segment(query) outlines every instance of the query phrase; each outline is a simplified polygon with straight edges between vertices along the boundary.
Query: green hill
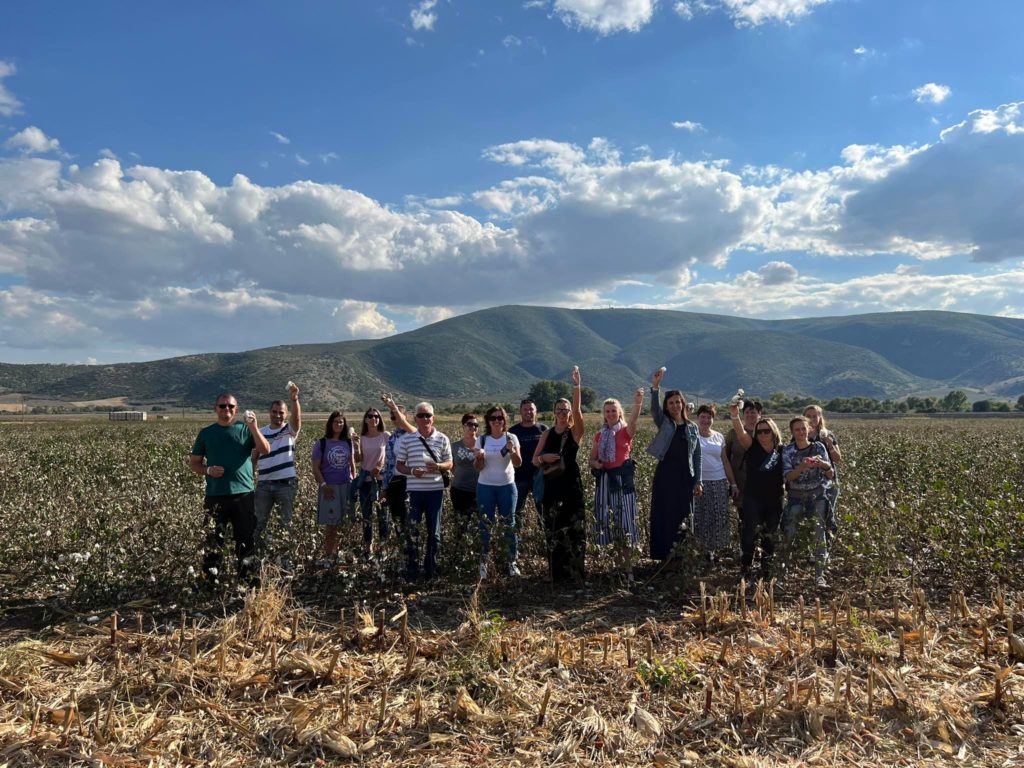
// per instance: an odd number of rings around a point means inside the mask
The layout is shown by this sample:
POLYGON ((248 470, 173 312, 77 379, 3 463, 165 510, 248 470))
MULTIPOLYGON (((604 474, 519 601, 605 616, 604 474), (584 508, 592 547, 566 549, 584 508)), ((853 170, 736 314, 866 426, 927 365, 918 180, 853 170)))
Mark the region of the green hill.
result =
POLYGON ((575 310, 539 307, 507 306, 478 311, 384 339, 267 348, 238 353, 203 354, 149 362, 112 365, 0 365, 0 392, 69 400, 125 397, 132 402, 207 405, 218 391, 231 389, 246 402, 268 401, 281 395, 289 377, 301 384, 308 407, 362 407, 384 390, 409 398, 472 401, 494 398, 518 398, 539 378, 566 378, 573 364, 580 364, 587 384, 603 396, 627 397, 633 388, 649 381, 650 371, 663 364, 669 369, 666 384, 705 397, 728 397, 738 386, 763 394, 777 391, 828 398, 839 396, 900 397, 916 392, 968 387, 1011 397, 1024 389, 1024 320, 943 312, 914 312, 776 321, 658 310, 575 310))

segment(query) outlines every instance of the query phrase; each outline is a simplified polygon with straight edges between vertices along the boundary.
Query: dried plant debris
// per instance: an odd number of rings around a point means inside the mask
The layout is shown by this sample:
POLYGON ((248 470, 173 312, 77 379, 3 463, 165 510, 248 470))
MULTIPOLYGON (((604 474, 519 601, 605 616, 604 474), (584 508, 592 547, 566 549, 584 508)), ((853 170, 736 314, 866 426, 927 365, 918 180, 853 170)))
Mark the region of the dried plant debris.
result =
POLYGON ((798 598, 776 603, 770 583, 697 598, 671 619, 598 627, 599 632, 559 632, 481 612, 479 596, 469 601, 465 621, 450 631, 418 628, 412 606, 381 618, 362 610, 327 621, 294 604, 285 582, 271 580, 248 594, 242 611, 223 620, 188 621, 139 632, 147 622, 105 617, 97 624, 64 624, 40 640, 18 642, 0 650, 0 766, 301 765, 347 762, 385 766, 535 765, 777 766, 782 765, 1020 765, 1024 759, 1024 661, 1015 627, 1022 626, 1021 595, 998 593, 983 604, 957 599, 948 613, 922 610, 920 593, 875 611, 845 595, 826 607, 798 598))

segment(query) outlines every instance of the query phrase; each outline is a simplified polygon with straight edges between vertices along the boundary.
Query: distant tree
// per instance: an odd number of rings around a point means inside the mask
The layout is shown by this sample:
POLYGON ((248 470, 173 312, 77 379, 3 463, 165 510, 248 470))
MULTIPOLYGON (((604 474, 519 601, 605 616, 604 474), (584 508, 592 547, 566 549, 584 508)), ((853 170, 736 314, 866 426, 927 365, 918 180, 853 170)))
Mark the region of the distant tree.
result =
POLYGON ((1020 411, 1024 411, 1024 395, 1020 395, 1017 401, 1015 406, 1015 410, 1020 411))
MULTIPOLYGON (((537 380, 530 389, 528 395, 535 403, 539 411, 552 411, 556 400, 561 398, 572 399, 572 387, 568 382, 555 380, 537 380)), ((581 391, 581 406, 583 410, 591 410, 597 403, 597 392, 590 387, 583 387, 581 391)))
POLYGON ((967 410, 969 404, 967 394, 962 390, 957 389, 949 392, 941 401, 940 408, 945 411, 950 412, 958 412, 967 410))
POLYGON ((998 401, 994 403, 993 410, 1000 412, 1010 412, 1011 409, 1009 403, 1004 401, 998 401))
POLYGON ((993 409, 993 404, 991 400, 978 400, 973 403, 972 408, 972 412, 991 412, 993 409))

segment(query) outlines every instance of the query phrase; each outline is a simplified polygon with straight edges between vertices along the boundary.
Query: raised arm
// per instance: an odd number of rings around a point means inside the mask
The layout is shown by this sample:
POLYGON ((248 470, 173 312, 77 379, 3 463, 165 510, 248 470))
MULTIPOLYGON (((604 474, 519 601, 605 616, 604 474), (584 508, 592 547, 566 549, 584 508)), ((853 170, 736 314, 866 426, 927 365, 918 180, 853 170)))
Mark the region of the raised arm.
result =
POLYGON ((639 386, 634 395, 634 403, 626 427, 627 432, 632 439, 635 434, 643 402, 644 394, 644 388, 639 386))
POLYGON ((382 399, 388 409, 393 420, 396 426, 410 433, 416 430, 415 426, 409 422, 407 418, 403 412, 399 410, 393 399, 390 395, 382 395, 382 399))
POLYGON ((572 400, 572 407, 573 421, 572 434, 577 444, 581 444, 584 433, 584 425, 582 409, 582 394, 581 377, 578 365, 574 366, 572 374, 573 389, 572 400))
POLYGON ((264 455, 270 453, 270 445, 265 436, 260 431, 257 423, 257 419, 254 416, 251 421, 246 421, 246 425, 255 443, 255 451, 260 455, 264 455))
POLYGON ((660 368, 652 374, 651 385, 651 415, 656 427, 660 428, 662 422, 664 417, 660 402, 660 384, 665 372, 664 368, 660 368))
POLYGON ((289 419, 289 423, 293 433, 297 436, 301 429, 301 407, 299 399, 299 388, 293 383, 289 389, 291 405, 291 409, 289 419))
POLYGON ((742 447, 745 450, 749 449, 753 442, 753 438, 745 430, 739 415, 739 405, 735 403, 731 403, 729 408, 733 430, 736 440, 742 447))

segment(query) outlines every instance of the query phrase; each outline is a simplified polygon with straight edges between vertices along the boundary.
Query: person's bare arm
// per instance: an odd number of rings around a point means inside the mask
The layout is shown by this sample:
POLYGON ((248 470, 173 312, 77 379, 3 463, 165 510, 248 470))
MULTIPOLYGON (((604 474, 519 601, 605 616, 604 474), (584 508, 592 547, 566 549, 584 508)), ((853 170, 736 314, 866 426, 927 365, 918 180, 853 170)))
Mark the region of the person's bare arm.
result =
POLYGON ((735 404, 730 404, 729 408, 733 430, 737 442, 741 445, 744 450, 749 449, 753 443, 753 439, 745 430, 739 415, 739 405, 735 404))
POLYGON ((572 434, 575 440, 578 445, 582 443, 584 432, 584 423, 582 409, 582 394, 581 377, 578 365, 574 367, 572 374, 573 390, 572 402, 573 420, 572 434))
POLYGON ((301 429, 301 407, 299 399, 299 388, 293 384, 293 386, 289 388, 291 404, 291 409, 289 417, 289 423, 294 434, 297 436, 301 429))
POLYGON ((643 405, 644 391, 644 387, 639 387, 634 394, 634 401, 632 410, 626 426, 627 432, 631 438, 635 435, 641 410, 643 405))

